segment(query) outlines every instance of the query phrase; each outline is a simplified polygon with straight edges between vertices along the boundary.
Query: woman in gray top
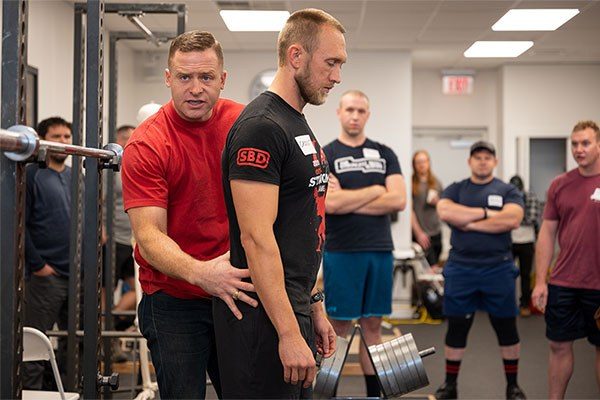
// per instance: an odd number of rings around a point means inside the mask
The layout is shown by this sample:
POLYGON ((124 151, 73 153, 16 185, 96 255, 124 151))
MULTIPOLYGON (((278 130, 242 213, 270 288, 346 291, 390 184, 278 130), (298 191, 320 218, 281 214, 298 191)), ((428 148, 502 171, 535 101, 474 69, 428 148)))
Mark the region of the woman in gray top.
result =
POLYGON ((441 232, 441 223, 436 211, 436 205, 443 189, 441 183, 432 173, 429 154, 424 150, 419 150, 414 153, 412 161, 413 168, 412 183, 412 192, 413 206, 411 224, 413 235, 413 241, 415 241, 423 248, 426 257, 429 263, 432 267, 438 267, 439 257, 442 249, 441 232))

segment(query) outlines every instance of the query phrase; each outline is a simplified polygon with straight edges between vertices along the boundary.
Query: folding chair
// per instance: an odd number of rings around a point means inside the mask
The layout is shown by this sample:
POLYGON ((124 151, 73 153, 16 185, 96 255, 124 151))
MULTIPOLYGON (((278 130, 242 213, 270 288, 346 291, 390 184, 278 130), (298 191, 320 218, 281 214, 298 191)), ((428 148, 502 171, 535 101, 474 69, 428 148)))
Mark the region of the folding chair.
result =
POLYGON ((29 327, 23 327, 23 362, 45 360, 50 362, 56 382, 58 388, 58 392, 30 390, 22 390, 22 398, 25 400, 79 400, 79 393, 65 392, 62 383, 52 344, 46 335, 37 329, 29 327))

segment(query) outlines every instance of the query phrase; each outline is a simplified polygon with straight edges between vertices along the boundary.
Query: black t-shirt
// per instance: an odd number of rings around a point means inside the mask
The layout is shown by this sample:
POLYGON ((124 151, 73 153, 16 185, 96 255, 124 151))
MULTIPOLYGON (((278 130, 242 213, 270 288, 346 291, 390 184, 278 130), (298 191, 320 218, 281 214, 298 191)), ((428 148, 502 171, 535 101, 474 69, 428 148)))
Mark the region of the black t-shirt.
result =
POLYGON ((277 95, 267 90, 248 105, 231 128, 223 154, 222 164, 225 199, 229 217, 231 256, 231 264, 239 268, 248 268, 247 259, 240 240, 240 230, 232 199, 230 180, 239 179, 265 182, 279 186, 278 212, 273 228, 280 252, 285 276, 285 287, 294 311, 299 314, 310 315, 310 294, 315 282, 320 263, 325 235, 325 199, 328 177, 328 166, 323 151, 303 116, 277 95))
MULTIPOLYGON (((492 265, 507 261, 512 260, 511 241, 511 232, 497 233, 486 233, 471 231, 466 232, 450 225, 452 231, 451 238, 451 249, 448 260, 459 263, 477 265, 492 265)), ((469 179, 454 183, 446 188, 442 194, 441 198, 449 199, 458 204, 470 207, 480 207, 495 210, 501 210, 505 204, 512 202, 524 208, 523 198, 519 191, 513 185, 507 184, 495 177, 491 182, 484 184, 475 184, 469 179)))
MULTIPOLYGON (((371 140, 367 139, 362 145, 357 147, 350 147, 336 140, 327 145, 323 149, 327 157, 331 171, 339 181, 342 189, 358 189, 373 185, 380 185, 385 186, 385 181, 388 176, 395 174, 401 174, 401 169, 396 155, 389 147, 371 140)), ((326 219, 327 232, 325 247, 326 251, 389 251, 393 250, 390 215, 373 216, 352 213, 340 215, 327 214, 326 219)))

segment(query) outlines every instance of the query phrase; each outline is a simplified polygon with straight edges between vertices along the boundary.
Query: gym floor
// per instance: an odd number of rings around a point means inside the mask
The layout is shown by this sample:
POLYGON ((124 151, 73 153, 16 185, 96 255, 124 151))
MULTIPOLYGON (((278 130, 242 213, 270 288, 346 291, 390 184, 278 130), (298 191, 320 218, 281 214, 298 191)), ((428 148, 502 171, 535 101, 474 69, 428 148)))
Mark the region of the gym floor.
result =
MULTIPOLYGON (((470 333, 467 350, 459 375, 459 397, 463 399, 504 399, 505 383, 501 360, 494 332, 485 313, 477 313, 470 333)), ((547 371, 548 345, 545 336, 545 324, 542 316, 532 316, 528 318, 518 318, 518 324, 522 348, 519 370, 519 382, 529 399, 547 399, 547 371)), ((443 350, 446 327, 444 323, 438 325, 421 324, 417 325, 398 325, 403 334, 412 333, 419 349, 435 346, 437 353, 424 359, 424 363, 430 382, 429 386, 407 395, 404 398, 426 398, 434 393, 439 384, 443 381, 445 375, 443 350)), ((566 394, 567 399, 596 399, 600 397, 594 374, 595 350, 586 340, 578 340, 574 344, 575 360, 575 369, 566 394)), ((344 374, 339 381, 338 397, 357 397, 364 396, 365 390, 363 377, 344 374)), ((216 394, 210 386, 207 391, 207 399, 217 399, 216 394)), ((127 393, 114 394, 114 399, 126 399, 132 397, 127 393)), ((358 356, 351 354, 347 360, 349 364, 356 363, 358 356)), ((122 383, 130 382, 130 376, 122 375, 122 383)), ((391 335, 391 330, 383 333, 391 335)))

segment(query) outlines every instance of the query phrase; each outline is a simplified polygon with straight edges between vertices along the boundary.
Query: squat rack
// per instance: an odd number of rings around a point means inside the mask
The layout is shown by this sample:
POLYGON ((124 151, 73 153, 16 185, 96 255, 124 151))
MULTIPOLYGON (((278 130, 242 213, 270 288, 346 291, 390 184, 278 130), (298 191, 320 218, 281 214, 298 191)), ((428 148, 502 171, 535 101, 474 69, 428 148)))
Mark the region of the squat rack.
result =
MULTIPOLYGON (((147 13, 176 13, 178 33, 184 32, 187 13, 185 5, 150 4, 126 4, 110 3, 105 7, 103 0, 88 0, 86 4, 77 2, 74 7, 74 68, 72 146, 61 147, 33 137, 24 132, 0 131, 1 142, 0 148, 18 155, 31 146, 36 147, 32 153, 41 161, 46 153, 63 152, 73 155, 72 206, 69 294, 68 359, 67 389, 79 390, 79 357, 78 332, 80 315, 81 263, 87 271, 97 270, 97 274, 87 273, 84 279, 84 363, 83 398, 98 398, 99 387, 113 383, 99 374, 99 339, 102 335, 100 313, 101 250, 102 198, 102 168, 119 168, 115 165, 121 156, 116 147, 100 150, 102 142, 103 56, 103 18, 105 12, 139 11, 147 13), (83 197, 81 189, 85 182, 86 224, 82 230, 83 197), (84 182, 81 156, 86 156, 86 173, 84 182), (84 122, 86 131, 86 147, 81 146, 84 122), (85 122, 83 110, 84 87, 86 102, 85 122), (84 38, 83 13, 87 20, 84 38)), ((0 398, 21 398, 22 385, 20 375, 22 356, 24 249, 25 221, 25 162, 0 155, 0 277, 0 398)), ((2 13, 2 102, 1 127, 25 123, 25 68, 27 64, 27 44, 28 0, 4 2, 2 13)), ((116 86, 116 69, 111 64, 111 106, 110 135, 113 140, 116 118, 116 86)), ((144 36, 129 32, 114 36, 121 39, 144 39, 144 36)), ((106 279, 113 280, 112 271, 106 279)), ((174 35, 164 34, 168 39, 174 35)))

